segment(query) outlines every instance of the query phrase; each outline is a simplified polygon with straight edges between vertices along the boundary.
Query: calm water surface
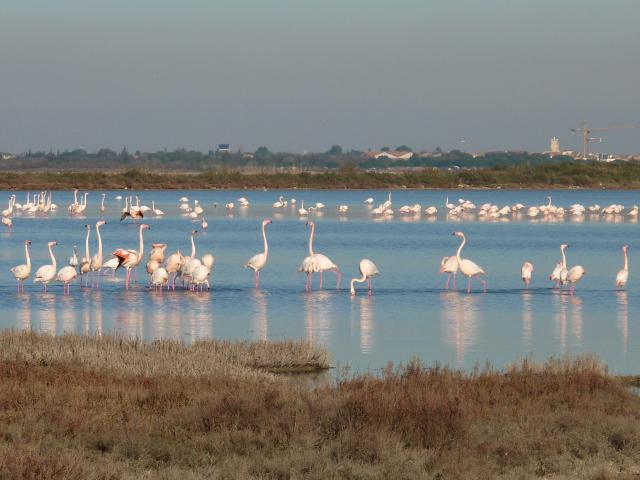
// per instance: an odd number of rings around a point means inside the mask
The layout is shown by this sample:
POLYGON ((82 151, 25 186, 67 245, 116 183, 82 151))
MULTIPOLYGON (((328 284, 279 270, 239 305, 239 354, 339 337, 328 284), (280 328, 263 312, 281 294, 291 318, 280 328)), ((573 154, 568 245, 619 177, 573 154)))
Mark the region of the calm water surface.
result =
MULTIPOLYGON (((189 232, 199 224, 179 214, 178 199, 183 195, 200 201, 210 228, 196 237, 197 255, 213 253, 216 259, 211 292, 152 292, 141 286, 124 292, 123 275, 106 279, 101 290, 72 287, 71 296, 63 297, 61 285, 44 294, 31 280, 21 295, 8 268, 24 262, 24 239, 32 240, 32 277, 38 266, 49 262, 46 242, 57 239, 56 255, 60 265, 67 262, 74 244, 84 250, 84 224, 97 221, 100 193, 91 192, 85 217, 70 217, 65 209, 72 199, 72 192, 53 192, 53 199, 61 208, 47 217, 22 215, 14 216, 14 231, 0 230, 0 327, 38 330, 58 334, 68 331, 85 333, 112 332, 151 339, 172 338, 189 342, 202 338, 263 339, 305 338, 330 348, 335 364, 349 365, 357 371, 378 370, 391 361, 398 363, 417 356, 428 362, 438 361, 467 369, 488 360, 499 367, 527 355, 540 359, 553 355, 595 352, 616 372, 637 373, 640 366, 638 286, 635 261, 638 225, 626 215, 554 221, 519 219, 480 221, 473 217, 449 220, 441 213, 437 219, 396 215, 391 219, 373 220, 362 200, 372 196, 379 204, 387 198, 385 191, 213 191, 168 191, 140 192, 141 202, 165 210, 165 217, 144 219, 152 226, 144 238, 147 246, 154 242, 169 243, 168 251, 190 252, 189 232), (281 195, 305 200, 305 206, 320 201, 327 205, 324 214, 309 217, 317 222, 315 250, 329 256, 345 272, 340 291, 335 289, 335 276, 325 274, 325 289, 304 293, 304 276, 295 270, 307 253, 308 229, 291 206, 276 212, 270 206, 281 195), (444 291, 445 277, 437 273, 441 256, 454 254, 460 242, 450 234, 455 229, 463 230, 469 238, 463 254, 486 269, 489 292, 444 291), (569 243, 568 264, 582 264, 588 272, 573 295, 553 289, 547 277, 559 258, 559 243, 569 243), (364 289, 354 299, 348 295, 348 280, 356 274, 360 258, 374 259, 382 274, 374 280, 374 297, 368 298, 364 289), (261 289, 254 289, 252 273, 241 267, 248 258, 262 250, 260 220, 269 217, 275 222, 269 226, 269 264, 263 272, 261 289), (630 244, 630 278, 628 291, 615 291, 613 281, 622 264, 621 245, 630 244), (536 266, 531 290, 524 292, 519 276, 521 263, 527 259, 536 266), (243 195, 252 205, 228 215, 223 206, 243 195), (339 217, 335 208, 342 203, 351 206, 348 215, 339 217)), ((549 193, 557 206, 621 203, 628 207, 640 202, 640 194, 632 191, 406 191, 393 192, 394 208, 413 203, 442 207, 447 194, 454 203, 461 196, 479 205, 483 203, 543 205, 549 193)), ((116 247, 138 248, 136 224, 117 221, 123 204, 114 198, 127 192, 107 192, 107 211, 104 216, 108 223, 102 229, 106 258, 116 247)), ((93 229, 91 241, 92 255, 98 247, 93 229)), ((25 202, 26 192, 17 192, 19 202, 25 202)), ((0 198, 7 198, 10 192, 0 192, 0 198)))

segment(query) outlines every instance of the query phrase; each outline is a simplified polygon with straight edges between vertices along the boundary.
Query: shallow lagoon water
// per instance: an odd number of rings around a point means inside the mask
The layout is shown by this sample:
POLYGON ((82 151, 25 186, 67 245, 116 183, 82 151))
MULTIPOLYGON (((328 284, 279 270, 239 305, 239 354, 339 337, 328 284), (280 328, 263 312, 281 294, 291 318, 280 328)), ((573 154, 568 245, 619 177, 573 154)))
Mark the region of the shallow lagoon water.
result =
MULTIPOLYGON (((386 199, 387 191, 152 191, 140 192, 141 202, 165 210, 164 218, 147 217, 146 248, 153 242, 169 243, 168 251, 190 252, 189 233, 201 225, 179 214, 178 199, 183 195, 200 201, 210 228, 196 237, 197 254, 213 253, 216 259, 211 292, 151 292, 143 285, 124 292, 123 274, 105 278, 101 289, 87 289, 74 285, 66 298, 58 285, 45 294, 31 281, 20 295, 8 268, 24 262, 23 241, 30 238, 34 268, 49 262, 46 241, 58 240, 55 251, 59 264, 66 264, 74 244, 84 251, 84 224, 97 221, 100 192, 90 192, 86 217, 70 217, 65 208, 72 200, 72 192, 53 192, 53 199, 61 208, 48 217, 16 215, 13 232, 0 231, 0 327, 39 330, 58 334, 68 331, 90 334, 112 332, 149 339, 172 338, 189 342, 201 338, 262 339, 305 338, 330 348, 335 365, 350 366, 357 371, 376 371, 391 361, 398 364, 416 356, 428 362, 439 362, 466 369, 488 361, 499 367, 528 355, 540 360, 552 355, 595 353, 617 373, 637 373, 640 362, 638 301, 639 297, 636 256, 638 224, 627 216, 602 216, 556 221, 513 219, 487 221, 469 217, 448 220, 441 212, 437 219, 399 215, 386 219, 373 219, 362 200, 372 196, 378 204, 386 199), (335 289, 335 276, 325 273, 325 289, 304 292, 304 276, 295 270, 307 253, 308 229, 291 206, 277 212, 270 206, 281 195, 305 200, 305 206, 320 201, 327 205, 323 215, 310 215, 317 225, 315 249, 329 256, 345 273, 340 290, 335 289), (450 234, 459 228, 469 236, 463 256, 475 261, 487 270, 488 292, 483 294, 476 283, 472 294, 461 291, 444 291, 446 277, 437 273, 441 257, 454 254, 460 242, 450 234), (573 295, 552 288, 548 275, 559 258, 559 243, 569 243, 568 262, 585 266, 587 273, 573 295), (253 289, 253 274, 241 267, 248 258, 262 250, 259 221, 268 217, 275 222, 268 227, 269 263, 262 275, 261 289, 253 289), (348 280, 356 274, 360 258, 373 258, 382 274, 374 280, 374 295, 368 298, 364 286, 353 299, 348 293, 348 280), (622 265, 621 245, 630 244, 631 272, 628 291, 616 291, 612 282, 622 265), (525 291, 519 277, 521 263, 526 260, 536 265, 531 290, 525 291), (223 204, 246 196, 252 204, 229 215, 223 204), (347 216, 339 216, 335 208, 341 203, 351 206, 347 216)), ((446 196, 455 203, 460 196, 477 203, 542 205, 550 194, 557 206, 622 203, 628 207, 640 201, 636 191, 439 191, 405 190, 392 193, 395 210, 405 204, 436 205, 442 211, 446 196)), ((118 221, 122 204, 114 198, 127 192, 107 192, 107 224, 102 229, 106 258, 116 247, 137 248, 137 225, 118 221)), ((92 255, 97 247, 94 229, 91 240, 92 255)), ((18 202, 24 202, 27 193, 17 192, 18 202)))

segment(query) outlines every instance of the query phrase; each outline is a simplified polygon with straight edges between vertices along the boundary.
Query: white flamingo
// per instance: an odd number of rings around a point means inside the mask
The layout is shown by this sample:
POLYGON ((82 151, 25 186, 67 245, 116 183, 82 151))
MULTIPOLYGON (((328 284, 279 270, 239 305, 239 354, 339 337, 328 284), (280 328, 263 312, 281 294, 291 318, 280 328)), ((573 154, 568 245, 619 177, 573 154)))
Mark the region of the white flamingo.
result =
POLYGON ((77 253, 78 250, 76 245, 74 245, 73 248, 73 252, 69 259, 69 263, 68 263, 70 266, 77 267, 79 263, 77 253))
POLYGON ((103 248, 101 235, 100 231, 100 227, 108 222, 101 220, 95 224, 97 239, 98 237, 98 253, 93 256, 90 261, 90 269, 92 277, 92 288, 94 285, 94 279, 96 282, 96 286, 99 286, 99 278, 95 279, 97 271, 98 273, 102 267, 103 263, 103 248))
POLYGON ((264 251, 250 258, 245 265, 245 268, 253 269, 255 280, 255 288, 259 288, 260 284, 260 273, 267 263, 268 257, 268 244, 266 234, 266 226, 272 223, 272 221, 266 218, 262 223, 262 232, 264 247, 264 251))
POLYGON ((439 271, 441 273, 447 273, 447 280, 445 285, 445 289, 448 290, 451 277, 453 274, 453 289, 457 288, 456 280, 457 276, 457 273, 459 269, 458 260, 456 256, 446 256, 441 259, 439 271))
POLYGON ((336 275, 337 279, 336 288, 339 288, 341 276, 341 273, 337 265, 334 264, 327 256, 313 251, 313 242, 315 234, 315 223, 310 221, 305 224, 311 228, 309 243, 309 255, 303 261, 298 270, 306 273, 307 277, 305 285, 305 290, 310 290, 312 286, 312 277, 313 273, 320 273, 320 281, 319 288, 322 288, 323 282, 323 277, 322 275, 324 271, 333 271, 336 275))
POLYGON ((89 238, 90 238, 91 228, 89 224, 86 224, 85 227, 87 232, 86 236, 85 245, 85 255, 82 259, 80 267, 80 272, 81 278, 85 278, 85 286, 88 286, 88 275, 91 270, 90 265, 91 260, 89 238))
POLYGON ((155 216, 160 216, 164 215, 164 212, 162 210, 155 207, 155 201, 152 201, 152 210, 155 216))
POLYGON ((359 264, 359 270, 362 277, 360 278, 352 278, 350 284, 350 294, 355 297, 356 291, 354 287, 354 283, 364 283, 366 280, 368 283, 368 295, 371 296, 372 294, 372 277, 378 276, 380 272, 374 262, 368 259, 362 259, 359 264))
POLYGON ((47 287, 50 282, 55 278, 57 267, 56 259, 53 253, 53 247, 57 245, 56 241, 48 242, 48 249, 52 264, 41 266, 36 272, 34 280, 34 283, 42 283, 44 291, 47 292, 47 287))
POLYGON ((628 261, 628 250, 629 248, 627 244, 622 247, 624 259, 624 264, 622 269, 617 273, 616 277, 615 286, 625 288, 627 283, 629 274, 628 261))
POLYGON ((60 269, 57 273, 55 280, 63 283, 63 293, 66 295, 70 294, 70 283, 77 279, 77 272, 75 266, 67 265, 60 269))
POLYGON ((534 267, 532 263, 527 261, 525 262, 524 262, 521 268, 521 277, 525 285, 525 289, 528 289, 532 278, 532 275, 534 271, 534 267))
POLYGON ((31 241, 26 239, 24 243, 25 247, 25 253, 26 263, 14 267, 10 270, 14 277, 18 282, 18 292, 24 291, 24 282, 29 278, 31 270, 31 262, 29 250, 29 246, 31 245, 31 241))
POLYGON ((478 265, 470 260, 461 258, 461 253, 463 248, 466 243, 466 237, 464 233, 460 231, 457 231, 452 234, 463 239, 457 251, 456 255, 461 273, 468 278, 467 294, 471 292, 471 281, 473 277, 479 277, 479 279, 483 285, 483 289, 486 293, 486 280, 479 276, 485 276, 485 271, 478 265))

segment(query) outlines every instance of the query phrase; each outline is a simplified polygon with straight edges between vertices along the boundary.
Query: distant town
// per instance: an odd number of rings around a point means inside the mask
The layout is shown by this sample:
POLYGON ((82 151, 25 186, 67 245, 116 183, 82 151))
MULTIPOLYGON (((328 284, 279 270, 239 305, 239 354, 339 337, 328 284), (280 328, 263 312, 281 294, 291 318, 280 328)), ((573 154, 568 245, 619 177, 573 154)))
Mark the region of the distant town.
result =
POLYGON ((640 160, 640 154, 624 155, 591 151, 590 145, 603 139, 591 136, 596 129, 583 128, 572 131, 582 137, 582 150, 563 149, 558 137, 550 138, 548 149, 540 152, 532 152, 513 150, 479 152, 456 150, 445 151, 438 147, 433 150, 415 150, 406 145, 365 150, 347 150, 338 145, 334 145, 324 152, 304 153, 273 152, 264 145, 251 152, 240 146, 223 143, 205 153, 181 148, 153 152, 129 151, 125 148, 118 152, 107 147, 91 153, 82 149, 59 151, 31 151, 16 153, 1 152, 0 169, 6 171, 75 169, 152 168, 167 170, 201 171, 212 168, 240 169, 245 171, 271 169, 294 173, 298 171, 317 171, 350 168, 356 168, 370 171, 383 170, 399 170, 431 167, 435 168, 466 169, 521 165, 525 164, 532 165, 573 161, 624 162, 640 160))

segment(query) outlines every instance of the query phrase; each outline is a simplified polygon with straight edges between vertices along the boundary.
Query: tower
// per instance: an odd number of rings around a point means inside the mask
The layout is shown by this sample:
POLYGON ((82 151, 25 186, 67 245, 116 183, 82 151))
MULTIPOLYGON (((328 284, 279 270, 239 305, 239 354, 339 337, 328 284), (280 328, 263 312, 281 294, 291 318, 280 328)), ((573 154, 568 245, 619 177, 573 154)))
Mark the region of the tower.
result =
POLYGON ((560 143, 558 138, 554 136, 551 140, 550 143, 550 152, 553 154, 559 154, 560 152, 560 143))

